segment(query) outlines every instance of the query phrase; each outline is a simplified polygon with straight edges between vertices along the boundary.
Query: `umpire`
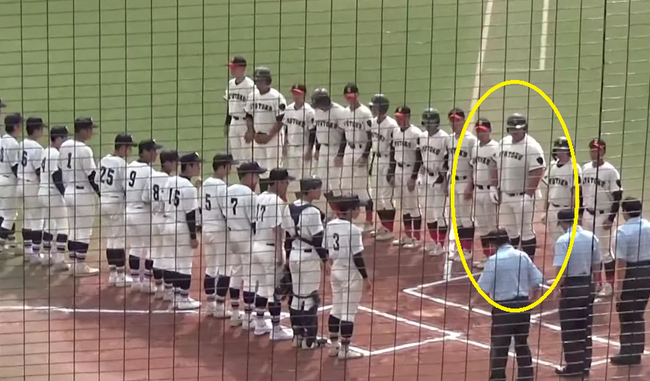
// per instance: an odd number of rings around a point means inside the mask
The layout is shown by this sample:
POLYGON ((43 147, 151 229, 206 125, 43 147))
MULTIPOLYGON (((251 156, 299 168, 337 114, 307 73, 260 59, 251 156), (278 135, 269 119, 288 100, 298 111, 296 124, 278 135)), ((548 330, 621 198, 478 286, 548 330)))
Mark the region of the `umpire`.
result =
MULTIPOLYGON (((579 377, 588 374, 591 367, 592 351, 592 342, 593 306, 595 295, 595 285, 592 280, 592 274, 597 273, 600 269, 602 259, 598 247, 598 239, 591 232, 584 230, 578 224, 576 231, 572 253, 562 277, 559 282, 560 292, 559 310, 562 344, 566 366, 555 370, 556 374, 562 377, 579 377)), ((574 210, 564 209, 557 212, 558 225, 566 232, 556 241, 553 265, 559 273, 566 257, 569 247, 574 216, 574 210)))
POLYGON ((644 314, 650 294, 650 221, 641 218, 642 204, 640 200, 632 198, 626 198, 622 203, 623 216, 626 222, 619 227, 616 238, 616 272, 615 293, 617 302, 616 307, 619 316, 620 326, 620 352, 609 359, 612 364, 624 366, 640 364, 645 345, 645 329, 644 314))
MULTIPOLYGON (((529 297, 532 291, 540 289, 543 281, 543 276, 525 252, 515 249, 510 243, 507 231, 503 227, 489 233, 485 237, 486 242, 496 253, 486 261, 484 271, 478 281, 478 286, 496 302, 505 307, 512 308, 521 308, 529 305, 529 297)), ((518 381, 533 381, 534 375, 531 352, 527 341, 530 329, 530 312, 510 313, 493 307, 492 313, 490 361, 490 381, 505 381, 507 361, 510 343, 514 339, 518 369, 517 376, 518 381)))

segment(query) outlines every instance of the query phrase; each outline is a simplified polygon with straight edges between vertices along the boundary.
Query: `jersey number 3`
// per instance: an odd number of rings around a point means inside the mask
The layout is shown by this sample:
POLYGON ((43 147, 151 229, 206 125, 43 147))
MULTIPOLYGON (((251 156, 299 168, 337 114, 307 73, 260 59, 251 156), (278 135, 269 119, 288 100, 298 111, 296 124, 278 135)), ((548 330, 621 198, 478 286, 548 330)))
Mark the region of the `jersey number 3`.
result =
POLYGON ((338 233, 334 233, 333 236, 333 248, 335 251, 339 251, 340 247, 340 237, 338 233))

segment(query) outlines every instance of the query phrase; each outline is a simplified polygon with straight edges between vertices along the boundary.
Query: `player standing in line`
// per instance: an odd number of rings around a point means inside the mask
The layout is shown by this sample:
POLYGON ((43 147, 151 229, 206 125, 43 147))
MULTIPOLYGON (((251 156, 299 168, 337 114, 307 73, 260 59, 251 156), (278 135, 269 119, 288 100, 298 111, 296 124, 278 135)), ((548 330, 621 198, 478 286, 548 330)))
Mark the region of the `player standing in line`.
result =
POLYGON ((131 162, 126 169, 126 227, 127 247, 129 251, 128 259, 132 280, 132 289, 150 294, 155 293, 156 289, 152 284, 151 279, 153 275, 153 261, 149 258, 152 232, 150 204, 143 203, 147 182, 151 179, 153 172, 152 164, 156 161, 159 149, 163 147, 153 139, 147 139, 139 143, 138 148, 139 158, 131 162), (140 263, 143 258, 145 267, 141 279, 140 263))
POLYGON ((615 276, 615 263, 612 251, 612 227, 616 219, 623 193, 619 172, 611 163, 605 160, 606 148, 606 141, 596 138, 589 142, 590 155, 591 161, 585 164, 582 171, 584 188, 583 195, 586 212, 583 216, 583 227, 589 231, 593 232, 599 240, 600 250, 603 257, 603 264, 605 280, 600 275, 598 280, 600 284, 599 296, 608 296, 612 295, 615 276))
POLYGON ((109 273, 108 282, 110 286, 127 287, 131 285, 133 279, 125 273, 126 251, 125 239, 128 229, 125 224, 125 214, 126 170, 127 164, 125 159, 130 153, 131 149, 134 144, 132 136, 128 134, 117 134, 114 143, 114 151, 100 160, 100 208, 102 220, 102 232, 106 239, 106 257, 109 267, 109 273))
POLYGON ((357 194, 366 212, 362 231, 368 232, 374 229, 373 221, 374 213, 374 206, 369 188, 369 180, 368 161, 372 147, 372 114, 369 108, 359 102, 359 90, 356 84, 348 83, 344 88, 344 97, 348 104, 346 110, 348 114, 343 125, 347 144, 344 155, 342 174, 342 192, 357 194))
POLYGON ((370 233, 377 241, 389 241, 393 240, 394 221, 396 213, 392 198, 393 196, 393 187, 388 182, 387 177, 390 166, 390 155, 392 148, 393 131, 399 127, 394 119, 387 115, 389 108, 389 100, 384 94, 375 94, 372 98, 369 106, 373 114, 371 129, 374 155, 372 167, 371 187, 374 187, 374 195, 377 205, 377 216, 379 217, 381 224, 378 229, 370 233))
MULTIPOLYGON (((165 188, 167 192, 165 208, 164 212, 167 216, 167 221, 163 243, 165 250, 171 250, 171 253, 175 253, 175 265, 172 271, 168 271, 165 281, 171 280, 174 287, 174 308, 178 310, 189 310, 198 309, 202 303, 193 299, 189 295, 191 281, 192 263, 195 249, 198 248, 197 231, 197 216, 199 212, 198 197, 198 191, 191 181, 193 177, 199 176, 201 172, 201 157, 196 153, 190 153, 180 157, 181 174, 170 177, 165 188)), ((151 152, 153 146, 149 145, 143 152, 151 152)))
POLYGON ((363 291, 372 292, 372 284, 369 278, 363 256, 362 232, 351 222, 358 217, 361 201, 358 196, 354 195, 344 195, 339 202, 341 216, 329 222, 326 227, 325 246, 330 256, 331 261, 331 271, 330 280, 332 291, 332 308, 330 312, 328 321, 329 335, 332 345, 329 353, 329 357, 337 357, 342 360, 360 358, 364 356, 360 353, 351 351, 349 347, 354 328, 354 319, 361 301, 363 291))
POLYGON ((35 265, 40 265, 42 260, 40 252, 43 234, 43 226, 44 212, 38 201, 38 193, 40 186, 40 182, 41 166, 43 158, 43 148, 39 141, 42 136, 45 125, 42 119, 37 117, 31 117, 26 120, 25 124, 27 136, 20 144, 21 156, 20 160, 21 166, 18 171, 18 194, 22 196, 23 204, 23 227, 22 231, 25 256, 25 261, 29 260, 30 264, 35 265))
POLYGON ((233 265, 240 263, 240 259, 233 256, 227 241, 228 228, 226 217, 228 205, 227 194, 228 187, 227 182, 232 166, 237 164, 232 155, 228 154, 216 154, 212 161, 213 174, 204 181, 201 188, 202 196, 202 243, 206 266, 204 281, 204 289, 208 300, 207 311, 208 316, 223 319, 231 317, 232 313, 224 306, 229 287, 232 273, 233 265))
POLYGON ((240 183, 229 186, 226 193, 227 199, 225 207, 227 224, 229 229, 228 236, 228 244, 233 256, 237 258, 232 264, 230 287, 230 296, 232 311, 230 326, 242 325, 242 329, 249 330, 255 328, 251 321, 255 298, 254 285, 251 278, 251 261, 253 240, 256 230, 258 201, 258 197, 254 192, 260 180, 260 175, 266 172, 266 168, 262 168, 257 162, 241 163, 237 170, 240 183), (242 284, 244 288, 243 293, 244 309, 245 315, 243 320, 239 311, 239 297, 242 284))
POLYGON ((449 150, 450 139, 448 133, 440 128, 440 116, 437 110, 428 107, 422 114, 422 125, 425 129, 417 142, 422 155, 425 174, 424 204, 425 218, 430 236, 433 242, 433 246, 425 245, 425 250, 429 255, 438 256, 443 254, 448 232, 445 209, 448 190, 449 150))
POLYGON ((225 130, 228 141, 228 150, 236 160, 243 160, 252 158, 252 136, 246 137, 247 128, 245 106, 248 100, 248 95, 252 93, 255 88, 253 80, 245 75, 247 64, 246 59, 241 56, 234 56, 228 64, 232 78, 229 82, 223 98, 227 103, 227 115, 225 123, 226 128, 225 130))
POLYGON ((308 349, 315 349, 323 346, 328 340, 317 340, 318 326, 318 310, 321 300, 319 292, 322 274, 321 267, 325 267, 328 259, 327 250, 323 247, 324 233, 323 221, 326 217, 313 203, 321 198, 323 184, 321 179, 313 177, 299 180, 302 198, 289 205, 289 213, 285 213, 285 217, 282 223, 282 227, 287 233, 286 247, 290 247, 287 257, 292 280, 292 296, 290 304, 290 317, 294 335, 293 345, 297 348, 308 349))
MULTIPOLYGON (((255 90, 249 95, 245 109, 248 136, 254 136, 253 149, 253 159, 263 167, 272 168, 280 166, 281 162, 284 139, 281 139, 281 132, 287 103, 283 95, 271 86, 272 82, 271 70, 265 67, 258 67, 255 71, 255 90)), ((268 180, 260 177, 260 191, 265 191, 268 186, 268 180)))
POLYGON ((17 217, 18 167, 20 163, 20 148, 17 138, 20 134, 22 130, 23 119, 20 114, 9 114, 4 118, 5 128, 5 133, 0 140, 0 188, 3 192, 0 196, 0 239, 0 251, 4 250, 7 243, 9 251, 16 255, 21 254, 16 251, 15 232, 15 221, 17 217))
POLYGON ((341 179, 344 153, 346 148, 346 142, 343 124, 346 118, 346 112, 344 107, 332 101, 330 96, 327 90, 323 88, 317 88, 312 95, 312 106, 315 110, 315 116, 314 123, 316 127, 316 140, 321 146, 316 174, 321 180, 326 190, 325 197, 330 207, 331 211, 337 212, 335 198, 341 195, 341 179))
POLYGON ((258 217, 252 250, 251 267, 251 277, 257 285, 255 301, 256 316, 254 334, 260 336, 269 333, 272 341, 292 340, 293 336, 291 331, 286 331, 280 326, 281 304, 282 295, 276 291, 277 280, 283 272, 284 259, 284 232, 281 227, 287 207, 284 201, 290 181, 295 180, 286 169, 277 168, 270 171, 269 178, 270 183, 268 190, 259 195, 257 200, 258 206, 258 217), (264 318, 264 314, 267 308, 271 316, 271 326, 264 318))
POLYGON ((59 149, 62 143, 67 139, 68 131, 67 126, 55 126, 50 129, 50 146, 44 150, 41 166, 40 188, 38 193, 40 205, 44 210, 43 247, 45 253, 42 262, 43 266, 52 264, 55 271, 69 271, 69 266, 65 262, 65 251, 68 238, 68 216, 64 198, 65 190, 62 177, 62 171, 59 165, 59 149), (52 242, 56 232, 56 251, 52 253, 52 242))
POLYGON ((535 255, 537 241, 533 225, 533 217, 536 192, 545 168, 544 154, 542 148, 536 140, 528 134, 528 123, 526 117, 517 113, 507 118, 506 128, 509 135, 503 138, 499 144, 499 156, 497 160, 500 196, 500 223, 508 232, 512 246, 517 247, 521 243, 521 250, 528 254, 531 258, 535 255))
POLYGON ((395 187, 395 198, 400 200, 403 216, 404 232, 406 236, 394 241, 393 245, 408 248, 416 248, 421 240, 421 226, 422 220, 419 208, 419 199, 417 185, 418 176, 422 165, 422 155, 418 145, 418 141, 421 135, 421 129, 411 124, 411 109, 407 106, 401 106, 396 109, 395 115, 399 128, 394 129, 392 142, 393 150, 389 172, 387 178, 390 184, 395 187))
POLYGON ((68 253, 70 258, 74 263, 74 276, 81 277, 98 275, 100 269, 89 267, 86 262, 86 258, 90 244, 94 224, 95 210, 97 203, 96 196, 100 196, 99 179, 92 149, 84 143, 92 138, 93 130, 97 127, 92 118, 83 117, 74 120, 75 138, 67 140, 62 144, 60 149, 59 164, 63 171, 63 178, 66 189, 65 198, 71 230, 70 239, 68 243, 68 253))
MULTIPOLYGON (((311 105, 305 102, 306 87, 302 84, 294 84, 291 88, 293 103, 289 104, 284 114, 284 118, 283 123, 286 128, 286 141, 287 153, 285 165, 291 176, 298 178, 308 177, 310 174, 312 155, 316 138, 316 132, 314 124, 314 118, 315 112, 311 105)), ((296 182, 291 182, 289 186, 296 196, 296 199, 300 198, 300 190, 291 186, 296 182)))

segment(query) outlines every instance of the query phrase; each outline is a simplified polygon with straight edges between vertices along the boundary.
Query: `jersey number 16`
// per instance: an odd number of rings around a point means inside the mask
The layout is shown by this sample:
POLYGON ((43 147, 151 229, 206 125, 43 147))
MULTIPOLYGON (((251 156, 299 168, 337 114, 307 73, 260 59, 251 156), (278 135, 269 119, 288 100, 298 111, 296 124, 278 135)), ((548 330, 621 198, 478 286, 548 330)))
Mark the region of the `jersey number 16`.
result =
POLYGON ((174 190, 170 190, 168 202, 176 207, 178 207, 180 203, 180 191, 176 189, 172 189, 174 190))

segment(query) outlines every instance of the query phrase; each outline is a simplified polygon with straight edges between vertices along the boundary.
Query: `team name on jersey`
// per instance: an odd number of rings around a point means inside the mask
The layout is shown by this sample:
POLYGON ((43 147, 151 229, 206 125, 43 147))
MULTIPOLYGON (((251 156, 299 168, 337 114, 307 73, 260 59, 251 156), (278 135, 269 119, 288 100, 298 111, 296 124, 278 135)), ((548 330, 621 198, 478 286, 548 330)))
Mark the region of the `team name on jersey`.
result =
POLYGON ((477 163, 480 163, 485 165, 488 166, 493 163, 493 159, 490 157, 477 157, 476 160, 477 163))
MULTIPOLYGON (((344 126, 347 127, 352 127, 356 129, 363 130, 365 129, 364 124, 363 122, 360 122, 352 120, 347 120, 344 122, 344 126)), ((369 128, 370 127, 372 123, 369 119, 366 124, 369 128)))
POLYGON ((439 148, 432 146, 422 146, 421 149, 422 151, 433 154, 437 156, 440 156, 443 152, 443 150, 439 148))
POLYGON ((599 179, 594 177, 584 177, 583 182, 583 184, 595 184, 599 187, 605 187, 606 184, 605 181, 599 179))
POLYGON ((569 181, 566 181, 568 180, 561 178, 553 177, 549 179, 549 185, 558 185, 564 187, 569 187, 569 181))
POLYGON ((228 99, 231 100, 235 100, 243 102, 245 102, 247 101, 247 97, 245 95, 237 93, 231 92, 228 95, 228 99))
POLYGON ((252 108, 255 110, 271 112, 273 112, 273 107, 270 105, 264 103, 254 102, 252 104, 252 108))
POLYGON ((335 125, 334 123, 329 121, 318 120, 314 122, 317 127, 323 127, 330 128, 330 129, 335 127, 335 125))
POLYGON ((306 122, 303 120, 301 120, 293 118, 287 118, 286 121, 287 124, 291 124, 299 126, 303 128, 305 128, 305 126, 306 122))
POLYGON ((379 141, 383 142, 387 141, 386 137, 377 132, 373 131, 371 133, 373 138, 379 141))
POLYGON ((524 155, 518 152, 512 151, 501 151, 500 154, 500 156, 506 158, 510 158, 515 159, 519 161, 523 160, 524 156, 524 155))
MULTIPOLYGON (((459 153, 459 157, 466 158, 469 156, 469 153, 461 149, 459 153)), ((449 154, 452 158, 455 154, 455 148, 449 148, 448 151, 449 154)))
POLYGON ((412 143, 408 141, 396 140, 392 143, 397 147, 413 148, 412 147, 412 143))

